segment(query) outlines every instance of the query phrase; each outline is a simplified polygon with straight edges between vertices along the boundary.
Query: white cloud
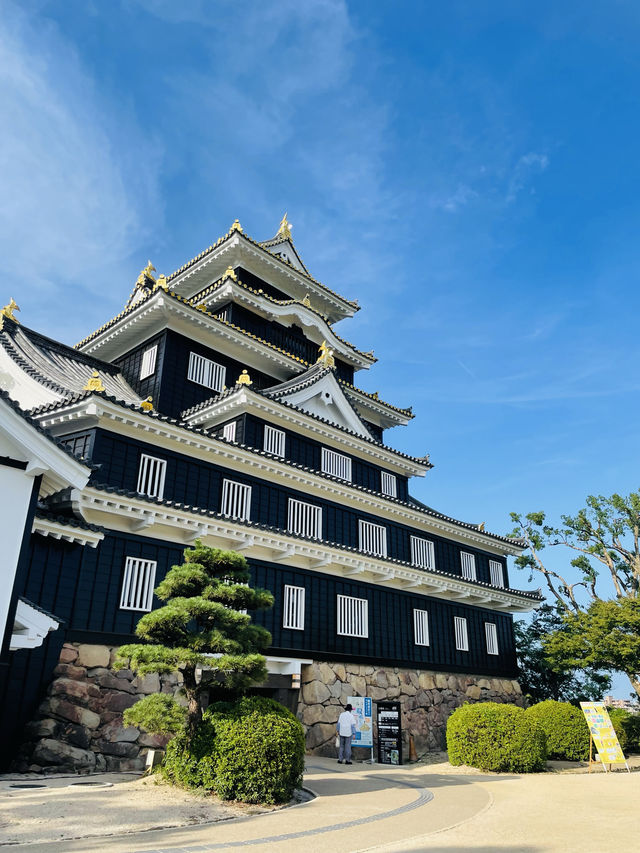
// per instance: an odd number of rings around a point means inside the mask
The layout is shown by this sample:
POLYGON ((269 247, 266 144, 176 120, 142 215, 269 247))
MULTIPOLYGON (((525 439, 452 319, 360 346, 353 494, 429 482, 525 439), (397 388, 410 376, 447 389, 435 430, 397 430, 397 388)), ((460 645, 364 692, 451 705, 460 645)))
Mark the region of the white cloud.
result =
MULTIPOLYGON (((18 7, 5 4, 0 22, 0 107, 3 117, 3 131, 0 135, 0 168, 2 187, 0 206, 0 250, 5 271, 4 290, 22 301, 23 319, 32 325, 46 316, 46 303, 65 287, 65 304, 73 304, 72 289, 104 290, 145 229, 144 218, 155 196, 153 143, 149 139, 144 156, 146 166, 126 162, 127 143, 135 142, 136 130, 119 110, 118 121, 94 91, 92 80, 72 46, 46 18, 28 18, 18 7), (36 301, 43 313, 38 319, 36 301)), ((70 323, 70 334, 81 330, 70 323)))
POLYGON ((530 184, 534 175, 539 174, 545 171, 549 164, 549 159, 547 155, 533 152, 529 152, 519 158, 513 170, 508 186, 506 198, 507 203, 513 202, 521 191, 530 184))

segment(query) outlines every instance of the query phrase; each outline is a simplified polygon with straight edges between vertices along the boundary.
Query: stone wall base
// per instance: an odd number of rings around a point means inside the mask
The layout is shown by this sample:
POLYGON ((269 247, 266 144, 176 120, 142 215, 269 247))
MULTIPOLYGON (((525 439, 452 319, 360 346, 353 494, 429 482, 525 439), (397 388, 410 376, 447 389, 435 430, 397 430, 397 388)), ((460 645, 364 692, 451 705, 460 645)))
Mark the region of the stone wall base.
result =
POLYGON ((181 685, 180 673, 165 675, 152 674, 135 678, 130 670, 115 671, 110 668, 115 656, 116 648, 99 645, 73 644, 66 643, 62 649, 52 682, 34 720, 27 725, 23 744, 13 766, 15 771, 44 773, 68 771, 77 772, 126 771, 144 769, 148 749, 165 748, 168 738, 149 734, 135 727, 123 725, 122 713, 142 696, 158 692, 177 694, 181 685))
POLYGON ((323 662, 302 666, 301 689, 298 714, 306 729, 307 750, 315 754, 335 757, 335 724, 349 696, 369 696, 375 701, 392 700, 401 702, 403 735, 405 743, 405 756, 408 757, 408 739, 411 734, 418 754, 445 748, 446 722, 453 710, 466 702, 491 701, 512 703, 524 707, 525 703, 518 681, 471 675, 446 673, 394 667, 380 668, 366 665, 323 662))

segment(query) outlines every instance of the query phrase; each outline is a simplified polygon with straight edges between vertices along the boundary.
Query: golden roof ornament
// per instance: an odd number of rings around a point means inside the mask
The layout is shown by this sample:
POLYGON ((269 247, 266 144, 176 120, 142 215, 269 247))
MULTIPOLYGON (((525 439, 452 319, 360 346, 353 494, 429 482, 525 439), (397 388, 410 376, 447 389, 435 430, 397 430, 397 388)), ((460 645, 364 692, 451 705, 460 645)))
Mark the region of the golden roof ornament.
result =
POLYGON ((250 386, 253 384, 249 374, 247 370, 243 369, 241 373, 236 382, 237 385, 245 385, 250 386))
POLYGON ((19 307, 13 298, 11 298, 9 303, 3 307, 0 311, 0 316, 3 318, 7 318, 17 323, 19 323, 18 319, 14 315, 14 311, 20 311, 19 307))
POLYGON ((332 369, 335 368, 335 361, 332 350, 327 347, 326 341, 323 341, 319 349, 319 356, 316 363, 332 369))
POLYGON ((230 233, 236 231, 243 233, 243 229, 238 219, 235 219, 230 229, 230 233))
POLYGON ((310 298, 309 297, 309 293, 307 293, 303 299, 302 302, 303 305, 310 308, 311 306, 310 298))
POLYGON ((291 229, 292 225, 287 219, 287 213, 286 211, 280 223, 277 235, 282 237, 286 239, 291 239, 291 229))
POLYGON ((478 530, 481 532, 485 532, 485 522, 481 522, 483 523, 478 524, 478 530))
POLYGON ((94 369, 91 376, 88 380, 86 384, 83 389, 85 391, 92 391, 103 392, 106 390, 102 382, 98 371, 94 369))
POLYGON ((237 275, 236 275, 235 271, 232 266, 228 266, 222 277, 223 280, 229 278, 236 282, 238 281, 237 275))
POLYGON ((160 274, 157 279, 154 286, 154 290, 157 289, 161 289, 167 292, 169 288, 166 276, 164 274, 160 274))
POLYGON ((139 405, 140 409, 146 412, 150 412, 154 410, 153 409, 152 396, 148 396, 145 400, 141 401, 139 405))
POLYGON ((140 273, 136 282, 136 286, 141 287, 147 286, 150 283, 155 285, 156 279, 153 273, 157 270, 149 260, 145 268, 140 273))

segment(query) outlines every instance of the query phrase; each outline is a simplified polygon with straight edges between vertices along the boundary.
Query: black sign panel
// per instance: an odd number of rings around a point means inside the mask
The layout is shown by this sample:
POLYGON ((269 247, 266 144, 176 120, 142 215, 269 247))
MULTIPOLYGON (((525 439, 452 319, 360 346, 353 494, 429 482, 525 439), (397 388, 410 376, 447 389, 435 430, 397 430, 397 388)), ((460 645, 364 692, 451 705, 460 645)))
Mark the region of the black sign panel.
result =
POLYGON ((377 702, 376 707, 376 716, 378 736, 378 763, 383 764, 402 765, 402 756, 401 707, 400 702, 377 702))

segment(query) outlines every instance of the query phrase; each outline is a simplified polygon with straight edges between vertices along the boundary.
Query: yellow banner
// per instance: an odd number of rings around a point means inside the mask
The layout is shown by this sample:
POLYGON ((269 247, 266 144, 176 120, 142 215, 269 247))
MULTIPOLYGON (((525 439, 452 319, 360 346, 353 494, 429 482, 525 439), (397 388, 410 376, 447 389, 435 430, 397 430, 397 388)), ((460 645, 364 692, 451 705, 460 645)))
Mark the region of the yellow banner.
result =
POLYGON ((581 702, 580 705, 585 717, 598 754, 596 758, 604 764, 626 764, 626 760, 621 748, 616 734, 604 704, 600 703, 581 702))

